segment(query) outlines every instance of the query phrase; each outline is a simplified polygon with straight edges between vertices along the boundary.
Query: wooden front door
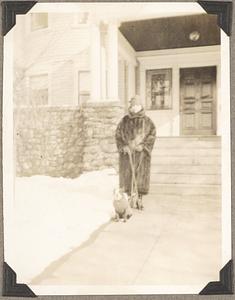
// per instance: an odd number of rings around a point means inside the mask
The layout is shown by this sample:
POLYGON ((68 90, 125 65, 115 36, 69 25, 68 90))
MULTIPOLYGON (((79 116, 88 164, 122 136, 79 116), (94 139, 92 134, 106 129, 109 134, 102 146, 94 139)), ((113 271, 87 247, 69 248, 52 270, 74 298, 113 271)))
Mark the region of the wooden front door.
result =
POLYGON ((214 66, 212 67, 188 68, 180 69, 180 95, 181 127, 181 135, 216 135, 216 67, 214 66))

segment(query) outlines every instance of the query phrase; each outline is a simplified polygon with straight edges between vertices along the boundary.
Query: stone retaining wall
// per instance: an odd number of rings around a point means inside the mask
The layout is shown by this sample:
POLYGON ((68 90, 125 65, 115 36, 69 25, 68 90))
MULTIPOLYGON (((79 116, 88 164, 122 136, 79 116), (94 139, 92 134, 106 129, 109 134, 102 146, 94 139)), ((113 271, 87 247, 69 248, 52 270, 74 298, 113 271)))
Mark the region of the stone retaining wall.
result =
POLYGON ((118 103, 89 103, 81 109, 77 107, 49 107, 31 108, 19 107, 14 110, 14 122, 16 169, 17 176, 46 175, 58 177, 66 177, 73 178, 78 176, 84 171, 89 171, 96 170, 108 167, 113 167, 117 168, 117 160, 118 156, 115 143, 114 135, 117 124, 123 114, 123 110, 118 103))
POLYGON ((115 131, 118 123, 123 115, 123 109, 119 103, 112 102, 108 104, 104 102, 95 104, 93 103, 88 104, 83 108, 84 126, 84 162, 83 169, 87 171, 109 167, 118 167, 118 155, 115 140, 115 131))
POLYGON ((82 171, 83 157, 83 117, 81 112, 77 109, 50 107, 42 107, 40 108, 19 108, 15 110, 14 118, 15 130, 16 173, 19 176, 46 175, 53 176, 74 177, 78 176, 82 171))

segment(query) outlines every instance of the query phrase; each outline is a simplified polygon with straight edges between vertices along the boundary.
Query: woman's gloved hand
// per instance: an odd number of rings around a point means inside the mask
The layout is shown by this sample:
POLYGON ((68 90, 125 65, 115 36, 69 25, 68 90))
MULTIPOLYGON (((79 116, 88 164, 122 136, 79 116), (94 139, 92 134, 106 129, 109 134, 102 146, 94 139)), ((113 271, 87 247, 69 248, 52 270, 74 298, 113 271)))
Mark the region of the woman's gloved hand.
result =
POLYGON ((123 150, 124 153, 131 153, 129 146, 124 146, 122 150, 123 150))
POLYGON ((135 151, 139 152, 143 151, 144 147, 143 144, 140 144, 135 147, 135 151))

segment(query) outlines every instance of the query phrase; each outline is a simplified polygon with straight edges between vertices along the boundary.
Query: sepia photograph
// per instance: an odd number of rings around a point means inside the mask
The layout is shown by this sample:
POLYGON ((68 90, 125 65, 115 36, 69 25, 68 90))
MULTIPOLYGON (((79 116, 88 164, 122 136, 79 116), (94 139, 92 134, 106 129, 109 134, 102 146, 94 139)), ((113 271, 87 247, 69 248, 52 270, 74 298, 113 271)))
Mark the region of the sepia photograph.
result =
POLYGON ((26 14, 16 14, 16 23, 4 36, 3 67, 3 196, 4 230, 4 260, 11 273, 15 272, 18 283, 26 285, 36 295, 195 294, 199 294, 209 283, 220 281, 220 272, 232 258, 231 231, 230 74, 229 36, 218 24, 217 15, 208 13, 196 2, 89 2, 55 3, 36 3, 26 14))

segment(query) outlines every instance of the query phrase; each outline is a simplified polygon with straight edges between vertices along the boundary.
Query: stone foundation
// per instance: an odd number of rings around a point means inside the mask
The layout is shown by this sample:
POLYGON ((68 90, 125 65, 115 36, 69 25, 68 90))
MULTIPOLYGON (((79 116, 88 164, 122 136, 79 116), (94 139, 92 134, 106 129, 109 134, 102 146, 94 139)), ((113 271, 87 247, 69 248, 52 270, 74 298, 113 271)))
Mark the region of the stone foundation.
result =
POLYGON ((123 110, 118 103, 89 103, 81 109, 77 107, 48 107, 32 108, 26 107, 16 108, 14 112, 15 137, 16 175, 21 176, 46 175, 57 177, 66 177, 73 178, 78 176, 84 171, 89 171, 112 167, 117 168, 118 155, 115 143, 115 130, 118 123, 123 114, 123 110))

